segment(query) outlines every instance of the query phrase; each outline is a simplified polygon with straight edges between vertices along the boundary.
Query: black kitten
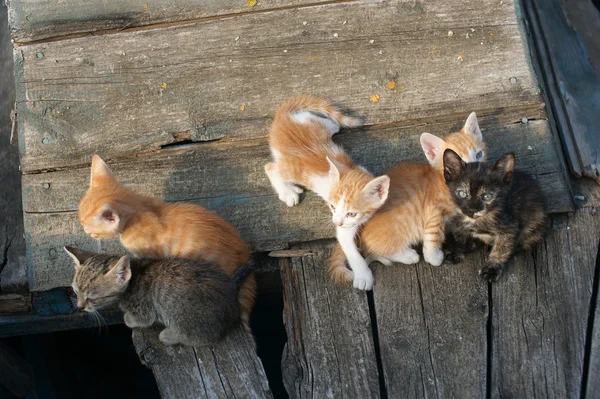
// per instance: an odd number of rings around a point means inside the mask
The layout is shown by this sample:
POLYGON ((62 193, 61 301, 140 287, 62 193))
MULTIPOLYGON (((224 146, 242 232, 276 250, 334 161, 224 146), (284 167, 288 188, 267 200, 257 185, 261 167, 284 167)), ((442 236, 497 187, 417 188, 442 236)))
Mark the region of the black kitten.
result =
POLYGON ((542 191, 536 181, 528 174, 514 170, 515 158, 513 153, 506 153, 494 163, 465 163, 454 151, 447 149, 444 154, 444 178, 454 201, 463 214, 457 226, 457 240, 464 243, 466 238, 474 237, 492 246, 486 264, 479 272, 482 277, 489 281, 496 281, 502 273, 504 266, 516 251, 532 248, 542 240, 546 231, 547 221, 542 191))

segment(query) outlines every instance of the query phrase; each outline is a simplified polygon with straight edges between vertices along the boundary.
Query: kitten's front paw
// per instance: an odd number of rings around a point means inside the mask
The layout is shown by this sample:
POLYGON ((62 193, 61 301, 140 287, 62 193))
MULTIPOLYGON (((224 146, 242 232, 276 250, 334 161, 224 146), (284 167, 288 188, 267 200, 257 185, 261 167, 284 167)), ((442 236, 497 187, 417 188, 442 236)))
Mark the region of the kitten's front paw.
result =
POLYGON ((304 191, 305 190, 301 187, 297 186, 293 184, 290 186, 293 191, 298 194, 302 194, 304 191))
POLYGON ((479 275, 487 282, 496 282, 500 277, 502 275, 503 269, 501 264, 488 263, 479 271, 479 275))
POLYGON ((299 193, 295 192, 294 190, 290 188, 290 189, 284 192, 279 195, 279 199, 284 202, 285 202, 288 207, 292 207, 298 204, 299 202, 299 193))
POLYGON ((130 313, 125 313, 124 316, 124 322, 126 326, 130 328, 134 328, 138 327, 138 325, 133 318, 130 313))
POLYGON ((162 330, 160 334, 159 335, 159 339, 163 344, 168 345, 176 345, 180 343, 181 343, 181 341, 177 335, 172 331, 167 328, 163 330, 162 330))
POLYGON ((354 276, 353 287, 362 290, 371 290, 373 286, 374 278, 372 273, 370 269, 367 268, 365 269, 354 270, 354 276))
POLYGON ((425 261, 432 265, 433 266, 437 266, 441 265, 444 259, 444 254, 442 250, 438 248, 431 250, 426 250, 424 249, 423 253, 425 261))

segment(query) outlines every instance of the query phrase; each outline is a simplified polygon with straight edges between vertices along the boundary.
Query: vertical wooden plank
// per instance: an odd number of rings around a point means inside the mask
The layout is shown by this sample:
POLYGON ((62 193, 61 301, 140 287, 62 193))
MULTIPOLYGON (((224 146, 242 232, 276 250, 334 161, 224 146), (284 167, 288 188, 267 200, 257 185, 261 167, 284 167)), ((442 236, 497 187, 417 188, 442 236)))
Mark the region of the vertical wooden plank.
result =
POLYGON ((158 340, 159 329, 134 329, 133 334, 134 344, 142 362, 153 370, 162 398, 258 398, 272 398, 266 377, 262 365, 255 352, 254 343, 241 326, 215 346, 194 348, 179 346, 164 346, 158 340))
POLYGON ((582 209, 572 216, 561 215, 553 217, 553 225, 546 240, 535 251, 517 257, 501 280, 492 286, 493 338, 491 396, 496 397, 580 397, 589 309, 600 234, 600 217, 589 209, 582 209))
POLYGON ((420 397, 463 397, 467 398, 486 397, 486 370, 487 348, 486 330, 488 315, 488 289, 486 284, 479 279, 478 270, 483 260, 483 253, 476 253, 466 259, 462 264, 433 267, 422 262, 415 266, 397 264, 392 266, 372 264, 375 274, 375 283, 373 291, 378 334, 383 368, 389 398, 420 397))
POLYGON ((284 320, 289 338, 283 353, 282 364, 284 383, 291 398, 375 398, 380 396, 376 358, 366 294, 347 287, 334 286, 329 280, 326 271, 327 260, 332 248, 332 241, 321 241, 297 245, 293 249, 309 250, 313 255, 301 257, 280 259, 284 294, 284 320))
POLYGON ((586 385, 581 388, 585 389, 587 398, 596 398, 600 393, 600 296, 598 296, 600 272, 600 243, 596 260, 596 267, 594 279, 594 293, 591 298, 596 302, 591 304, 595 313, 589 315, 592 320, 588 321, 588 344, 585 348, 590 350, 585 355, 589 357, 587 375, 583 376, 586 385))

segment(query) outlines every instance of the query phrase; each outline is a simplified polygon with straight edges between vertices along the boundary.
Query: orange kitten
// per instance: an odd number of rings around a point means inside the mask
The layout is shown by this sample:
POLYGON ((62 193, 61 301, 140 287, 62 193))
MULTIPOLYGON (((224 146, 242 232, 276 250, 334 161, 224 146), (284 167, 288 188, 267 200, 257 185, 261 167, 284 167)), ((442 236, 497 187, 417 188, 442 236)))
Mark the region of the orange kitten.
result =
MULTIPOLYGON (((444 140, 428 133, 422 133, 420 142, 430 164, 417 164, 403 163, 389 170, 387 174, 391 180, 388 198, 385 203, 361 229, 359 237, 360 247, 367 256, 367 262, 377 260, 387 265, 396 262, 412 264, 419 262, 419 254, 411 247, 422 242, 424 259, 432 265, 437 266, 443 262, 444 256, 441 247, 445 237, 445 223, 457 210, 445 182, 443 172, 443 152, 448 148, 452 149, 466 162, 485 161, 486 150, 475 113, 471 113, 461 131, 451 134, 444 140)), ((353 271, 346 268, 346 258, 339 244, 330 257, 329 276, 338 283, 353 281, 353 271)))
MULTIPOLYGON (((86 233, 94 238, 103 239, 119 236, 124 247, 138 257, 153 258, 183 258, 213 262, 223 269, 230 277, 236 269, 246 263, 250 256, 249 249, 235 228, 220 217, 204 208, 190 203, 170 203, 154 198, 135 193, 117 182, 107 165, 99 156, 95 155, 92 161, 90 187, 80 202, 79 211, 79 219, 86 233)), ((249 330, 249 315, 254 305, 256 292, 256 283, 254 275, 250 275, 241 287, 239 293, 239 300, 244 324, 249 330)))
POLYGON ((333 142, 331 137, 340 130, 340 126, 355 127, 363 124, 360 119, 342 115, 339 110, 323 99, 306 95, 289 99, 277 110, 269 136, 269 142, 274 162, 265 165, 265 170, 279 198, 289 206, 293 206, 299 203, 299 195, 303 190, 300 186, 310 189, 327 201, 333 214, 332 219, 336 226, 336 235, 354 273, 354 286, 361 289, 371 289, 373 277, 367 263, 360 254, 354 240, 357 231, 385 201, 388 194, 389 180, 387 176, 374 177, 363 168, 354 164, 341 147, 333 142))

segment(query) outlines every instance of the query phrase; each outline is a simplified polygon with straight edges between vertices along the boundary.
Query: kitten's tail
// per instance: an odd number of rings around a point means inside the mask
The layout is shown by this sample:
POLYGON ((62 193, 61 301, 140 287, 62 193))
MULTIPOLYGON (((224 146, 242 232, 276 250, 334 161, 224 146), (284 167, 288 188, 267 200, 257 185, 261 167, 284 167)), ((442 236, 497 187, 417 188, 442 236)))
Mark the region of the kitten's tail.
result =
POLYGON ((344 253, 340 244, 336 242, 336 246, 334 250, 329 259, 329 265, 328 272, 329 276, 335 283, 340 284, 345 284, 350 283, 354 280, 354 275, 352 271, 346 267, 346 256, 344 253))
POLYGON ((238 291, 247 278, 253 270, 255 265, 255 259, 250 259, 249 261, 237 269, 230 278, 230 279, 235 286, 238 291))
POLYGON ((276 112, 275 119, 282 118, 294 118, 296 122, 301 122, 307 118, 301 114, 304 112, 310 113, 318 117, 329 119, 339 126, 352 128, 363 125, 363 119, 342 114, 340 110, 326 100, 322 98, 309 95, 301 95, 290 98, 279 107, 276 112))

